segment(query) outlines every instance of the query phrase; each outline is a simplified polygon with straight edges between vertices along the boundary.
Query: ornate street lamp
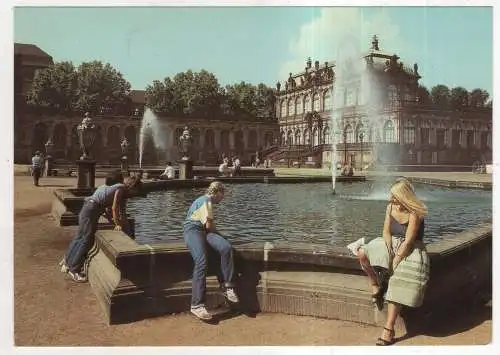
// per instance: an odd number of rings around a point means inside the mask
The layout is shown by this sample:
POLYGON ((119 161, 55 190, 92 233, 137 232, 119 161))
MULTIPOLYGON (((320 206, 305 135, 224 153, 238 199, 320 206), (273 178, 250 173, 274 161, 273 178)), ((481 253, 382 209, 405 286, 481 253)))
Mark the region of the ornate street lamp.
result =
POLYGON ((181 160, 179 162, 179 179, 185 180, 186 179, 193 179, 193 162, 189 155, 190 149, 192 145, 192 137, 189 130, 188 126, 185 126, 182 134, 179 138, 182 156, 181 160))
POLYGON ((77 130, 79 138, 80 147, 83 153, 80 160, 92 160, 92 156, 91 151, 96 138, 97 132, 97 128, 93 120, 88 112, 86 112, 84 118, 81 123, 78 125, 77 130))
POLYGON ((50 176, 52 175, 53 165, 52 153, 53 153, 54 144, 51 138, 49 138, 47 142, 45 144, 46 157, 45 158, 45 174, 46 176, 50 176))
POLYGON ((182 155, 181 160, 188 160, 190 159, 189 155, 189 151, 191 147, 192 143, 192 139, 188 126, 185 126, 182 134, 179 138, 181 149, 181 151, 182 155))
POLYGON ((82 121, 77 127, 77 131, 79 139, 80 147, 82 150, 82 155, 77 162, 77 188, 86 190, 90 188, 91 192, 95 187, 95 161, 92 156, 91 152, 97 135, 97 127, 87 111, 82 121))
POLYGON ((121 162, 121 168, 122 172, 128 172, 128 157, 127 155, 130 143, 129 145, 129 143, 125 136, 120 145, 122 153, 121 162))

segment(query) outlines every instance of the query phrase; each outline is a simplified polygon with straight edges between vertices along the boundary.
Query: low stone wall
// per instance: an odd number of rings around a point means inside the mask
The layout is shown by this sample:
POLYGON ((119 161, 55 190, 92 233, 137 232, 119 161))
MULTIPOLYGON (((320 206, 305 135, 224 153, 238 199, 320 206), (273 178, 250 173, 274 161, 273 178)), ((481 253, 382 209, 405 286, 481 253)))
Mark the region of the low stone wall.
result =
MULTIPOLYGON (((349 254, 347 249, 322 245, 278 243, 249 243, 235 247, 235 260, 238 277, 237 286, 242 309, 249 312, 275 312, 345 320, 380 326, 385 319, 386 306, 381 313, 371 304, 369 283, 355 258, 349 254)), ((105 313, 108 324, 124 323, 150 317, 188 311, 190 306, 192 259, 184 244, 172 243, 168 244, 140 245, 122 233, 109 230, 99 230, 96 236, 100 251, 90 264, 89 280, 105 313)), ((431 277, 423 306, 415 310, 406 310, 396 326, 399 332, 416 328, 432 320, 437 310, 462 305, 472 299, 482 290, 491 289, 492 263, 492 224, 484 224, 427 246, 431 259, 431 277)), ((209 257, 209 275, 207 283, 207 303, 210 308, 224 303, 217 281, 218 258, 212 253, 209 257)))
POLYGON ((432 185, 441 186, 452 188, 457 188, 478 189, 487 190, 491 191, 493 186, 492 182, 475 182, 471 181, 449 180, 437 179, 431 178, 411 177, 406 178, 413 183, 419 183, 432 185))

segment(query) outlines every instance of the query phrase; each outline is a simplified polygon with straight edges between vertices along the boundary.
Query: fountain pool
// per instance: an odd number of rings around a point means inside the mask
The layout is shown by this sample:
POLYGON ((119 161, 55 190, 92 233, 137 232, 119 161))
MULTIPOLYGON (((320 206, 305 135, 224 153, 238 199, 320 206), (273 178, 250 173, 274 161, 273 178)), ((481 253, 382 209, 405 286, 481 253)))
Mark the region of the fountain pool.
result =
MULTIPOLYGON (((342 246, 363 236, 370 239, 381 235, 385 208, 388 196, 389 180, 364 183, 341 183, 336 185, 336 195, 332 196, 330 183, 282 184, 227 184, 225 199, 214 211, 218 228, 235 245, 258 241, 283 241, 342 246)), ((446 188, 428 185, 415 184, 416 192, 429 208, 429 215, 426 219, 426 229, 425 242, 434 242, 475 226, 480 223, 491 221, 492 215, 492 195, 490 191, 446 188)), ((182 224, 191 202, 205 191, 202 187, 189 190, 172 190, 151 192, 145 197, 132 198, 128 203, 128 211, 135 220, 135 231, 137 244, 148 244, 176 242, 182 241, 182 224)))

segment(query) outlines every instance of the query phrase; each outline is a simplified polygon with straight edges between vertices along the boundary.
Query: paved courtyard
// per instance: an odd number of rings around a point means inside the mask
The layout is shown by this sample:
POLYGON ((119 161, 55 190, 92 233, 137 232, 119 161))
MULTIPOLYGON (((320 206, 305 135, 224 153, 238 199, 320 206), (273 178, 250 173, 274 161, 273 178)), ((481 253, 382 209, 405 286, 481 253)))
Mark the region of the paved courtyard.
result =
MULTIPOLYGON (((186 314, 166 316, 123 325, 108 326, 104 321, 103 313, 89 284, 76 284, 64 278, 56 266, 74 233, 75 227, 58 228, 50 216, 51 202, 51 190, 58 187, 75 186, 76 178, 42 178, 40 187, 34 187, 29 176, 14 176, 14 341, 17 346, 54 346, 58 345, 75 346, 104 346, 119 345, 123 346, 226 345, 373 345, 380 332, 379 328, 348 322, 275 314, 258 314, 256 318, 241 316, 226 320, 215 326, 203 324, 186 314)), ((424 334, 402 339, 396 345, 454 345, 487 344, 491 341, 492 327, 491 306, 482 306, 463 314, 457 314, 427 330, 424 334)))

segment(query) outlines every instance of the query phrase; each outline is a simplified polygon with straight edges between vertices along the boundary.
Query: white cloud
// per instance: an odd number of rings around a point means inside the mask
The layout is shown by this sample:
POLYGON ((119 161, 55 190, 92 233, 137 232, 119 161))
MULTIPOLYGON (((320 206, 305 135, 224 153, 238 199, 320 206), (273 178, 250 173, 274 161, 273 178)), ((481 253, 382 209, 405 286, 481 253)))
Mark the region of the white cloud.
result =
POLYGON ((296 73, 304 70, 307 58, 311 57, 312 61, 319 60, 321 64, 327 61, 336 60, 338 49, 346 41, 351 41, 355 48, 360 51, 367 51, 371 46, 371 39, 374 34, 378 35, 380 51, 391 54, 404 52, 404 41, 400 34, 399 27, 390 17, 388 12, 385 8, 375 9, 368 9, 348 7, 331 7, 321 9, 320 15, 308 23, 301 26, 298 35, 292 39, 289 45, 290 59, 283 64, 279 73, 279 80, 287 79, 289 72, 296 73))

